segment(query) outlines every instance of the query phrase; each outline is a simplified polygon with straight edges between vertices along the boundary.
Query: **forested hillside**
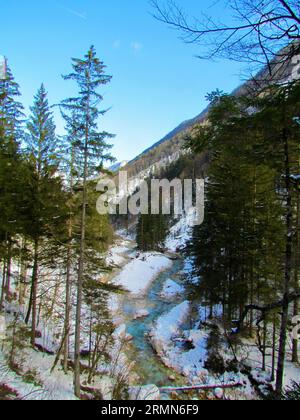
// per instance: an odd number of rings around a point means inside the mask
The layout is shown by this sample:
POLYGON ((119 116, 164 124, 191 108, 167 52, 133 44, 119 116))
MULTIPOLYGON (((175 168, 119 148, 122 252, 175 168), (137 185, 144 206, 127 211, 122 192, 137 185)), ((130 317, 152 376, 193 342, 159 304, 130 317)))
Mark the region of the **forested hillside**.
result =
MULTIPOLYGON (((152 167, 156 170, 155 166, 160 166, 160 162, 164 164, 164 161, 173 160, 178 158, 178 154, 183 148, 186 137, 194 127, 205 122, 208 116, 210 105, 197 116, 188 121, 182 123, 161 140, 139 155, 126 166, 126 170, 128 170, 129 175, 133 177, 138 174, 152 167)), ((281 57, 285 50, 285 47, 278 55, 271 64, 272 69, 271 74, 268 68, 259 71, 233 91, 232 94, 237 97, 248 96, 262 89, 272 81, 278 83, 282 83, 290 79, 292 74, 293 68, 291 60, 283 63, 281 57)))
MULTIPOLYGON (((96 98, 98 103, 101 97, 97 92, 98 87, 109 82, 110 77, 105 74, 103 63, 97 58, 93 46, 83 60, 73 60, 73 73, 64 78, 78 83, 79 96, 75 99, 66 99, 59 105, 66 124, 66 137, 56 136, 53 116, 44 85, 40 87, 33 101, 29 116, 25 117, 22 105, 17 101, 20 95, 19 88, 9 67, 5 80, 0 81, 0 107, 1 149, 0 153, 1 217, 1 310, 10 315, 7 328, 12 330, 7 339, 7 351, 2 356, 7 357, 8 366, 14 373, 27 375, 20 365, 20 353, 30 343, 32 347, 51 354, 58 351, 58 357, 52 368, 63 358, 63 370, 68 373, 70 348, 75 348, 78 357, 75 362, 75 375, 80 375, 79 358, 81 353, 83 310, 89 318, 90 331, 89 336, 95 346, 93 358, 96 358, 98 337, 110 336, 113 328, 109 321, 106 306, 106 296, 109 286, 95 283, 98 276, 111 270, 104 254, 113 240, 113 231, 107 216, 101 217, 96 210, 95 203, 97 199, 96 182, 90 180, 101 168, 105 161, 113 160, 107 151, 110 147, 106 140, 113 137, 107 133, 97 132, 96 121, 101 111, 93 105, 85 106, 96 98), (77 327, 74 341, 73 326, 77 327), (77 317, 74 311, 74 304, 77 309, 77 317), (98 305, 94 299, 99 299, 98 305)), ((35 383, 34 369, 28 374, 35 383)))

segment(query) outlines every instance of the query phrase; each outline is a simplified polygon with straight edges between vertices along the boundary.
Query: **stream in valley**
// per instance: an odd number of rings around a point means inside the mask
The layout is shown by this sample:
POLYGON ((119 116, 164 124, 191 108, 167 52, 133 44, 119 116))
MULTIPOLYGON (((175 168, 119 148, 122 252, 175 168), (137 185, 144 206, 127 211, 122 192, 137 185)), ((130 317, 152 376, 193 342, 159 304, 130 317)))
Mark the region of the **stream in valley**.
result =
POLYGON ((154 384, 159 387, 173 385, 177 382, 170 380, 170 376, 173 376, 181 382, 177 385, 182 385, 184 379, 175 374, 174 371, 167 368, 155 353, 148 338, 148 334, 156 320, 162 315, 168 312, 175 306, 184 300, 184 296, 179 296, 178 298, 168 302, 160 296, 164 285, 167 280, 171 279, 182 285, 184 284, 184 276, 180 274, 184 268, 183 260, 179 259, 174 261, 171 267, 158 275, 151 285, 146 295, 141 298, 137 298, 127 295, 123 301, 122 308, 123 315, 127 326, 127 331, 133 338, 130 345, 130 349, 127 354, 130 360, 136 362, 135 370, 139 377, 139 385, 154 384), (145 310, 149 312, 149 316, 140 319, 134 320, 134 315, 140 310, 145 310))

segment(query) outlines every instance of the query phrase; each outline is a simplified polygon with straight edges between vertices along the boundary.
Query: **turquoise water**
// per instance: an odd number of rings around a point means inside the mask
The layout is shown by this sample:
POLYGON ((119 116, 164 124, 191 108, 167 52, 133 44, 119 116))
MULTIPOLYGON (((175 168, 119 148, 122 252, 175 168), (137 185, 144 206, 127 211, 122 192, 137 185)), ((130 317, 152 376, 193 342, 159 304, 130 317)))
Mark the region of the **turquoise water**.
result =
MULTIPOLYGON (((176 260, 169 269, 161 273, 152 284, 146 296, 140 299, 134 299, 127 296, 123 304, 123 310, 127 323, 127 332, 133 336, 133 338, 128 356, 131 360, 136 362, 136 366, 135 370, 140 378, 139 385, 154 384, 160 387, 161 386, 177 385, 169 379, 170 375, 175 376, 173 371, 165 367, 153 350, 147 336, 154 322, 163 314, 170 311, 173 307, 184 300, 184 296, 180 296, 177 300, 174 300, 170 303, 161 299, 160 294, 163 288, 164 283, 169 279, 175 280, 178 284, 184 284, 184 277, 177 274, 183 270, 183 260, 176 260), (136 320, 131 320, 139 309, 144 309, 151 313, 147 318, 136 320)), ((182 385, 183 377, 177 377, 178 385, 182 385)))

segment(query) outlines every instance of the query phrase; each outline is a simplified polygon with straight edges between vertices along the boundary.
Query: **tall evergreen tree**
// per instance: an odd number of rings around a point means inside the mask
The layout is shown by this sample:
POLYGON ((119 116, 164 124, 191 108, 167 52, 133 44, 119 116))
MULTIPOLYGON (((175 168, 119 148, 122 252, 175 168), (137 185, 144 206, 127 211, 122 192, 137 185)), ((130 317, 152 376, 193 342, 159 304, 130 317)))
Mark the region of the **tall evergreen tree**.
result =
POLYGON ((297 207, 295 197, 297 193, 293 180, 293 175, 297 173, 299 166, 299 128, 295 120, 299 112, 300 96, 300 84, 296 82, 283 86, 274 86, 269 88, 267 95, 261 99, 259 98, 257 106, 260 111, 254 117, 256 126, 262 133, 263 141, 262 148, 265 154, 265 158, 272 167, 277 171, 278 177, 278 183, 283 202, 285 225, 284 241, 285 245, 284 260, 284 271, 282 284, 280 290, 283 296, 282 315, 280 333, 276 390, 279 396, 281 394, 283 386, 286 352, 290 304, 289 296, 294 289, 295 283, 293 276, 294 269, 293 260, 293 249, 295 234, 297 228, 295 224, 297 207))
POLYGON ((196 135, 189 144, 194 151, 209 150, 211 160, 207 189, 207 201, 206 222, 196 231, 194 252, 199 264, 202 281, 201 287, 208 291, 208 297, 215 303, 222 302, 227 321, 238 315, 243 322, 250 311, 250 327, 253 328, 253 310, 259 310, 261 318, 259 324, 264 323, 263 338, 259 337, 260 346, 263 356, 263 368, 265 368, 265 348, 267 340, 267 324, 273 309, 280 308, 282 312, 280 331, 276 389, 279 396, 282 391, 286 354, 288 324, 291 299, 295 299, 291 293, 297 291, 298 283, 298 265, 293 257, 299 253, 293 248, 297 245, 298 195, 294 180, 299 168, 299 131, 295 120, 299 107, 299 83, 286 86, 274 86, 252 98, 233 98, 228 96, 212 95, 212 106, 208 125, 199 127, 196 135))
POLYGON ((20 151, 20 144, 23 134, 22 130, 23 108, 18 99, 20 95, 19 86, 15 81, 9 66, 4 80, 0 80, 0 240, 2 252, 0 256, 3 262, 3 269, 1 299, 1 306, 2 306, 5 295, 9 296, 10 290, 11 264, 12 258, 14 253, 17 248, 17 244, 13 239, 16 234, 21 231, 22 225, 20 209, 23 197, 22 184, 23 179, 21 158, 20 151))
POLYGON ((77 121, 77 131, 79 138, 76 149, 80 167, 80 174, 82 186, 82 206, 80 236, 81 238, 78 265, 77 299, 76 320, 75 345, 75 365, 74 384, 76 396, 80 397, 80 348, 81 326, 81 317, 83 284, 86 258, 86 229, 88 194, 88 180, 90 176, 93 176, 102 169, 103 163, 107 160, 112 160, 111 156, 108 152, 111 147, 106 141, 113 136, 105 132, 99 132, 98 127, 98 118, 107 112, 99 109, 99 105, 104 98, 98 92, 99 87, 107 84, 111 81, 111 77, 105 73, 105 65, 97 58, 95 49, 93 45, 83 59, 73 59, 73 72, 63 78, 66 80, 71 80, 75 81, 78 87, 78 96, 64 101, 60 106, 67 112, 76 113, 77 121))
POLYGON ((30 216, 31 221, 30 228, 28 235, 32 240, 33 244, 33 264, 30 299, 26 320, 28 324, 31 315, 31 328, 32 334, 31 341, 33 346, 35 345, 37 314, 37 303, 38 279, 41 259, 42 255, 45 251, 45 246, 41 247, 42 240, 49 240, 53 235, 53 229, 57 229, 64 211, 64 197, 61 180, 57 175, 58 164, 57 147, 57 141, 55 133, 55 127, 52 113, 48 102, 47 95, 44 85, 42 85, 35 96, 33 105, 30 109, 31 115, 27 125, 27 132, 26 141, 30 164, 32 168, 32 175, 28 191, 32 204, 30 216))

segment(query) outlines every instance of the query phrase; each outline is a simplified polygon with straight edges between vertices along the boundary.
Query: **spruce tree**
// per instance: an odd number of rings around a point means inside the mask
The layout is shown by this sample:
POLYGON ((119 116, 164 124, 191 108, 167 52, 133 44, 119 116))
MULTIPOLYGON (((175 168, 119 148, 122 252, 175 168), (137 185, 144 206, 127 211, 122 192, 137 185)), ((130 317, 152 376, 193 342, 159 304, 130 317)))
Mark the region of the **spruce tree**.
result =
MULTIPOLYGON (((250 303, 251 308, 258 305, 263 308, 258 326, 264 321, 263 336, 261 338, 261 327, 257 328, 259 347, 263 356, 263 369, 265 364, 268 322, 272 321, 276 332, 276 320, 272 312, 268 307, 278 301, 279 295, 282 300, 282 311, 280 331, 276 389, 279 396, 282 390, 286 355, 288 323, 290 312, 290 294, 298 288, 298 280, 297 243, 298 219, 298 192, 294 181, 299 167, 299 128, 295 120, 299 107, 299 83, 286 86, 272 86, 254 97, 237 98, 221 95, 211 95, 212 103, 208 125, 199 127, 195 136, 190 140, 189 145, 196 152, 208 150, 210 161, 210 167, 208 172, 206 220, 202 226, 196 229, 194 252, 202 278, 201 287, 207 290, 206 294, 213 303, 222 302, 227 321, 238 315, 244 321, 244 309, 250 303)), ((250 312, 250 332, 253 327, 254 316, 252 308, 250 312)), ((295 313, 298 308, 295 302, 295 313)), ((273 347, 275 348, 275 333, 273 347)), ((273 350, 273 365, 275 360, 273 350)))
POLYGON ((22 130, 23 108, 18 99, 20 95, 19 87, 15 80, 9 67, 8 66, 5 80, 0 80, 0 233, 1 253, 0 257, 3 263, 2 277, 1 308, 6 294, 7 298, 10 293, 11 263, 14 252, 17 252, 18 245, 14 238, 16 234, 22 232, 22 213, 19 212, 22 205, 23 192, 22 187, 23 183, 22 164, 20 149, 20 145, 23 134, 22 130))
POLYGON ((83 59, 73 59, 73 72, 63 78, 66 80, 72 80, 76 82, 78 89, 78 96, 66 100, 61 104, 61 108, 66 112, 72 113, 76 112, 78 140, 76 147, 82 187, 82 205, 80 229, 80 248, 78 264, 77 298, 76 319, 75 344, 75 370, 74 379, 75 395, 80 398, 80 348, 81 326, 82 295, 86 258, 86 228, 88 196, 88 183, 89 177, 94 176, 102 169, 105 161, 109 160, 113 160, 109 152, 111 146, 106 142, 113 136, 105 132, 99 132, 98 127, 98 118, 107 111, 99 110, 99 105, 104 98, 98 93, 98 89, 102 86, 107 84, 111 81, 111 77, 105 73, 105 65, 97 58, 95 49, 93 45, 83 59))
POLYGON ((30 217, 31 221, 28 235, 31 239, 33 244, 33 264, 30 299, 26 319, 27 324, 31 316, 31 342, 34 347, 35 343, 37 314, 38 279, 41 260, 42 256, 47 248, 48 242, 53 236, 53 231, 57 229, 60 223, 62 223, 64 214, 64 194, 62 188, 62 182, 57 173, 58 166, 57 145, 53 116, 48 102, 47 95, 44 85, 42 85, 35 96, 33 105, 30 109, 31 115, 27 125, 27 131, 26 140, 28 157, 32 170, 32 174, 28 190, 32 207, 31 206, 30 217), (43 239, 45 241, 43 248, 41 245, 43 239))

